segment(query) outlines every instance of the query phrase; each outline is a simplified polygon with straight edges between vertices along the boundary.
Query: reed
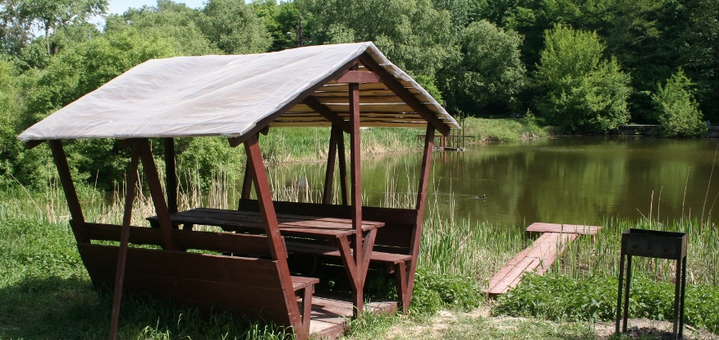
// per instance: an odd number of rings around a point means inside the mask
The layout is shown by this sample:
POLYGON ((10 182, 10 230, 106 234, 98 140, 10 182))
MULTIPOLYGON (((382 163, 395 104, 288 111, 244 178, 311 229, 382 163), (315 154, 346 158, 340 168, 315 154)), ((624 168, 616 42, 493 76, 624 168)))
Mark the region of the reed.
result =
MULTIPOLYGON (((101 306, 108 303, 93 292, 76 248, 68 224, 69 214, 61 188, 56 179, 50 179, 44 192, 31 192, 19 186, 9 187, 0 193, 0 267, 0 338, 50 338, 54 334, 65 334, 72 338, 89 339, 105 335, 108 309, 101 306), (41 324, 43 331, 34 331, 41 324)), ((533 241, 524 232, 524 226, 503 226, 456 215, 453 208, 454 197, 429 192, 419 264, 421 273, 418 280, 446 277, 470 277, 482 287, 508 261, 533 241), (438 204, 449 199, 449 209, 440 209, 447 204, 438 204)), ((713 222, 685 219, 674 222, 658 223, 656 218, 633 221, 617 218, 609 218, 601 224, 603 229, 596 237, 582 236, 568 246, 562 258, 552 267, 552 271, 580 280, 595 277, 617 276, 621 233, 629 228, 687 232, 689 237, 688 280, 689 285, 719 285, 719 232, 713 222)), ((201 335, 209 330, 219 338, 247 338, 246 332, 261 333, 258 338, 283 338, 258 324, 247 326, 241 330, 227 328, 237 320, 222 319, 216 324, 196 321, 189 311, 172 307, 158 307, 154 304, 130 299, 130 307, 123 307, 123 311, 132 315, 123 317, 126 328, 120 330, 124 338, 208 338, 201 335)), ((239 196, 238 188, 227 174, 219 173, 212 179, 211 190, 204 192, 198 187, 182 187, 179 195, 180 209, 204 206, 232 209, 239 196)), ((92 187, 80 185, 78 191, 87 220, 108 223, 119 223, 122 218, 122 199, 127 188, 120 187, 108 196, 92 187)), ((271 175, 270 180, 274 199, 319 202, 322 193, 316 182, 301 184, 307 173, 289 178, 284 175, 271 175)), ((674 277, 674 265, 669 261, 637 258, 633 265, 636 274, 651 280, 670 282, 674 277)), ((382 205, 387 207, 414 208, 417 189, 413 184, 401 189, 395 180, 388 179, 382 205)), ((139 182, 133 208, 133 225, 148 225, 144 218, 154 214, 153 203, 139 182)), ((417 297, 428 296, 422 289, 449 289, 417 282, 417 297)), ((338 201, 336 187, 333 201, 338 201)))

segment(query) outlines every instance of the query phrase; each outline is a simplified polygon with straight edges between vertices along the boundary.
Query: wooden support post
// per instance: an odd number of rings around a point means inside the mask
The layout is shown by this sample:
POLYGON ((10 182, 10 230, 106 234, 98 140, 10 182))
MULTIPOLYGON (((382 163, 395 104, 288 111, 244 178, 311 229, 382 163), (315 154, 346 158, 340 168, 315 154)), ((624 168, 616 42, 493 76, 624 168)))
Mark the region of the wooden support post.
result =
POLYGON ((423 226, 423 218, 425 207, 432 162, 432 157, 434 146, 434 138, 435 128, 430 124, 428 124, 425 137, 425 142, 420 179, 416 204, 417 216, 415 231, 413 235, 411 243, 413 246, 411 253, 413 257, 408 274, 409 278, 406 292, 407 296, 403 297, 406 305, 409 305, 412 294, 414 281, 413 279, 416 271, 418 257, 420 249, 419 250, 423 226))
POLYGON ((353 297, 355 308, 354 315, 355 317, 363 311, 363 298, 364 274, 367 268, 362 268, 364 261, 362 224, 361 167, 360 154, 361 150, 360 141, 360 130, 359 83, 349 83, 350 125, 352 131, 350 135, 351 151, 351 214, 355 234, 353 254, 357 272, 353 277, 353 297))
POLYGON ((176 169, 175 149, 174 138, 163 138, 164 146, 165 175, 166 183, 167 205, 170 213, 174 213, 178 211, 177 200, 178 183, 176 169))
POLYGON ((291 324, 295 326, 297 332, 301 332, 302 321, 295 295, 287 261, 287 253, 283 239, 280 232, 277 217, 272 199, 267 176, 260 150, 257 136, 255 135, 244 142, 248 163, 248 168, 252 169, 252 178, 254 185, 260 212, 262 216, 267 237, 273 258, 277 260, 280 280, 282 282, 283 292, 286 303, 290 311, 290 318, 291 324))
POLYGON ((344 138, 344 134, 340 132, 337 139, 338 144, 337 145, 339 167, 340 185, 341 198, 342 204, 346 206, 349 204, 348 201, 347 173, 346 158, 344 138))
MULTIPOLYGON (((329 148, 324 187, 322 204, 332 204, 333 181, 334 177, 335 167, 337 152, 337 137, 339 128, 336 124, 332 126, 329 148)), ((341 131, 339 131, 340 137, 341 139, 341 131)))
POLYGON ((249 154, 247 157, 245 164, 245 170, 242 189, 241 194, 241 199, 250 199, 252 187, 252 183, 254 176, 250 163, 249 154))
POLYGON ((252 169, 252 178, 256 194, 260 212, 263 218, 266 232, 268 237, 273 258, 278 259, 287 257, 280 232, 267 177, 259 147, 257 137, 249 139, 244 143, 248 162, 248 169, 252 169))
POLYGON ((137 182, 138 162, 139 155, 141 151, 136 144, 133 149, 129 171, 128 178, 124 209, 123 222, 120 238, 120 246, 118 255, 115 279, 110 333, 109 340, 115 340, 117 337, 120 308, 126 263, 129 240, 131 218, 132 212, 132 207, 135 195, 135 187, 137 182))
POLYGON ((90 239, 84 230, 83 226, 85 222, 83 214, 68 165, 66 156, 61 140, 51 140, 49 143, 61 182, 72 218, 70 222, 73 232, 78 243, 89 243, 90 239))
POLYGON ((163 239, 164 249, 178 251, 179 249, 175 239, 169 210, 163 194, 158 172, 155 165, 148 139, 139 139, 135 142, 140 151, 139 153, 141 159, 146 180, 150 189, 151 198, 152 197, 163 239))

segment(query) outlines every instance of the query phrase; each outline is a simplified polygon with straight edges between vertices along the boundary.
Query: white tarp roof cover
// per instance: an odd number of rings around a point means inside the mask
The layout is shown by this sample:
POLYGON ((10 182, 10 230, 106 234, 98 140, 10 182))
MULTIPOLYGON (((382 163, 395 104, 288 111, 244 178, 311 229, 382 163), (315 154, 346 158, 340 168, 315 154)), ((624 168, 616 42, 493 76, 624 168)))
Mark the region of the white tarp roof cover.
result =
MULTIPOLYGON (((363 43, 313 46, 269 53, 245 55, 214 55, 150 60, 135 67, 27 129, 18 138, 22 141, 93 138, 134 138, 212 136, 240 137, 251 131, 264 119, 282 110, 282 115, 270 122, 268 126, 331 126, 330 122, 304 104, 298 102, 298 96, 307 96, 307 91, 321 83, 320 87, 310 94, 333 112, 347 120, 349 111, 347 85, 337 83, 331 76, 364 53, 368 55, 395 78, 443 123, 451 128, 459 128, 457 122, 422 88, 404 72, 391 63, 370 41, 363 43)), ((427 126, 427 121, 381 83, 360 85, 361 126, 396 126, 419 127, 427 126)))

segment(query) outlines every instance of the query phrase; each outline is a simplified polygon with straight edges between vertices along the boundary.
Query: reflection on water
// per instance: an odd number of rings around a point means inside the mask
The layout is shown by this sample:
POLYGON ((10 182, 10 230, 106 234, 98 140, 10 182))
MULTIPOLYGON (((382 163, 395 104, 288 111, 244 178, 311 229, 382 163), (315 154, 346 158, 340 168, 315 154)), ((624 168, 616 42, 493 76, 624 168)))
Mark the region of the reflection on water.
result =
MULTIPOLYGON (((688 140, 671 140, 640 138, 590 137, 571 137, 527 142, 515 144, 481 145, 463 152, 435 152, 428 204, 437 204, 439 209, 450 209, 450 197, 454 198, 454 215, 494 224, 523 226, 536 221, 577 224, 599 224, 603 218, 616 216, 637 219, 643 217, 662 220, 685 218, 700 218, 719 214, 718 189, 719 173, 712 176, 718 141, 714 139, 688 140)), ((412 206, 414 197, 407 192, 416 193, 421 153, 411 153, 364 160, 362 181, 365 201, 371 205, 397 205, 412 206)), ((302 178, 313 194, 305 199, 319 200, 324 172, 324 164, 304 164, 282 170, 281 178, 302 178)))

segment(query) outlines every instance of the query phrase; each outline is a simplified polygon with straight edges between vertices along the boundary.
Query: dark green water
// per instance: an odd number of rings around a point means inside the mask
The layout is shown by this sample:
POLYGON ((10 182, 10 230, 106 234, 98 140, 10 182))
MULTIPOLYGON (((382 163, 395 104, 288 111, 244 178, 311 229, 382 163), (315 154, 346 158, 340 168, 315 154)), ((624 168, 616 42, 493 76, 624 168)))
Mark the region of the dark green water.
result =
MULTIPOLYGON (((719 215, 719 183, 719 164, 712 170, 719 140, 713 139, 689 140, 673 140, 642 138, 590 137, 550 139, 513 144, 501 144, 476 146, 464 152, 435 152, 428 203, 444 210, 453 209, 455 217, 488 222, 492 224, 523 226, 536 221, 576 224, 599 224, 605 217, 650 218, 664 221, 682 218, 707 219, 709 215, 719 215)), ((379 206, 398 205, 392 201, 399 196, 400 204, 412 204, 407 192, 415 192, 421 153, 410 153, 365 160, 363 164, 364 200, 371 205, 379 206)), ((288 185, 296 178, 306 178, 315 196, 321 191, 321 182, 324 175, 324 164, 293 166, 281 179, 288 185)))

